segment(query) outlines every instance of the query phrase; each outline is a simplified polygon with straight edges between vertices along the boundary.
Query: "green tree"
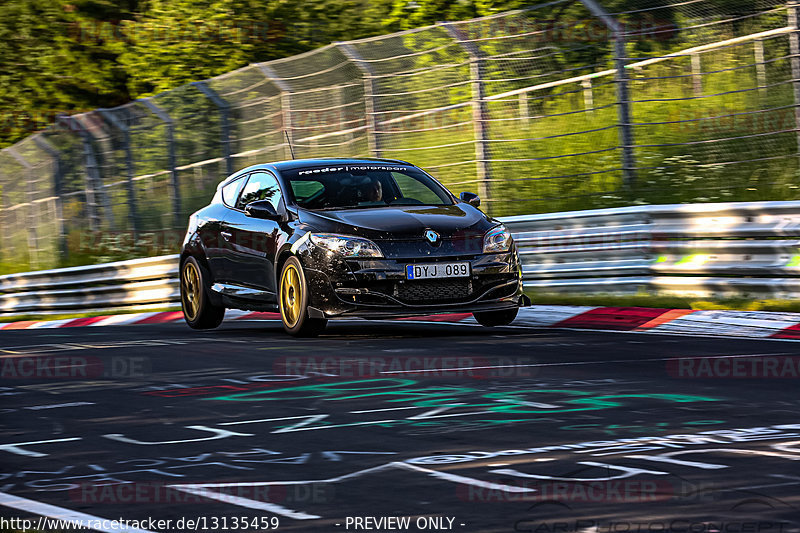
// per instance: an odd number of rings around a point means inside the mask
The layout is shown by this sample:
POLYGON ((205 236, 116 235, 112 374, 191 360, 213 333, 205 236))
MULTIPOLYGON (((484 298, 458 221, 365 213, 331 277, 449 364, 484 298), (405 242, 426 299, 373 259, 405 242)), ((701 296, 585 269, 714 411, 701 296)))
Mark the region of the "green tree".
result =
POLYGON ((126 39, 117 42, 114 48, 128 77, 128 90, 135 96, 163 91, 188 82, 208 78, 252 63, 289 56, 321 46, 335 40, 356 38, 381 33, 384 29, 375 18, 381 14, 380 5, 363 0, 303 0, 299 2, 266 2, 259 0, 149 0, 135 20, 126 21, 121 27, 126 39))
POLYGON ((116 61, 116 54, 109 50, 104 40, 95 36, 96 20, 118 20, 130 16, 130 10, 135 8, 135 1, 109 2, 101 0, 81 1, 71 4, 61 0, 7 0, 0 4, 0 97, 0 146, 15 141, 44 126, 59 112, 69 113, 101 106, 117 105, 131 99, 126 90, 126 72, 116 61))

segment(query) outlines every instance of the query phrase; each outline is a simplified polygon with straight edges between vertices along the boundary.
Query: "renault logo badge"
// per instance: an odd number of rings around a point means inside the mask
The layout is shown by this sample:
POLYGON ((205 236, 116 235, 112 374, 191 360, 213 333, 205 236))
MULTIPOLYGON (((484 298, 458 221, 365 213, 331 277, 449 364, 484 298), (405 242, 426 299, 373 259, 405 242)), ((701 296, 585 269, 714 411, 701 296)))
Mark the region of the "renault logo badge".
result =
POLYGON ((424 232, 424 237, 428 240, 430 244, 434 245, 438 243, 440 238, 440 236, 437 232, 430 229, 429 229, 424 232))

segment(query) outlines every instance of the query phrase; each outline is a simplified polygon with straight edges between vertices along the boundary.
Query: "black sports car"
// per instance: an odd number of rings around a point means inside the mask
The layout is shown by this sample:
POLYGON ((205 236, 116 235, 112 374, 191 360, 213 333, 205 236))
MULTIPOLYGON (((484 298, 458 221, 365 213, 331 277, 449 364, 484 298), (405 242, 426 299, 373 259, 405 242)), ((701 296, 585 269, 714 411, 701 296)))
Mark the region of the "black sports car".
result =
POLYGON ((522 292, 520 263, 511 235, 503 225, 478 210, 479 196, 467 192, 457 198, 426 172, 404 161, 384 159, 306 159, 256 165, 233 174, 221 183, 211 203, 191 216, 180 259, 181 299, 186 323, 197 330, 219 326, 226 308, 280 312, 285 330, 292 335, 315 335, 323 330, 329 318, 344 317, 384 318, 447 313, 471 312, 483 326, 507 325, 514 319, 520 306, 530 304, 522 292))

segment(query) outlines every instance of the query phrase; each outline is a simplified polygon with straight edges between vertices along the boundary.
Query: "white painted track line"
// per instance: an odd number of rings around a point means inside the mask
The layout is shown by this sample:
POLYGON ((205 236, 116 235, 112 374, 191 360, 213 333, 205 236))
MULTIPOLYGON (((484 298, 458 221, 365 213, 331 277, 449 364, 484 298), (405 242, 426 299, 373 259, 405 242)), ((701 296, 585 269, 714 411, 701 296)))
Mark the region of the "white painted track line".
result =
MULTIPOLYGON (((98 531, 122 533, 156 533, 148 530, 127 527, 111 519, 107 519, 83 513, 36 501, 23 498, 0 492, 0 505, 53 519, 69 522, 79 527, 75 529, 90 529, 98 531)), ((46 530, 52 529, 56 525, 40 520, 38 524, 46 530)), ((60 523, 59 527, 64 527, 60 523)))

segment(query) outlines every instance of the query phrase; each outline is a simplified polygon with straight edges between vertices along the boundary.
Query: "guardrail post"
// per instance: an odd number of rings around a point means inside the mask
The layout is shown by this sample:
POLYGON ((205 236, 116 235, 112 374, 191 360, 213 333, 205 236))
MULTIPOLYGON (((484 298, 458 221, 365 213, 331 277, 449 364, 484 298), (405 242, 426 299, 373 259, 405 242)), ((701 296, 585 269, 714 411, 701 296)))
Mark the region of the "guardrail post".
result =
POLYGON ((620 139, 622 148, 623 178, 624 183, 627 188, 632 188, 636 180, 636 167, 634 151, 634 143, 631 120, 631 104, 629 94, 626 52, 624 35, 621 30, 615 34, 615 49, 617 77, 617 91, 620 139))
POLYGON ((530 118, 528 97, 528 93, 520 93, 518 97, 519 116, 523 123, 528 125, 530 118))
POLYGON ((143 98, 138 100, 159 118, 165 124, 167 133, 166 138, 168 145, 168 164, 171 176, 170 183, 172 198, 174 223, 176 228, 180 228, 186 225, 181 213, 181 199, 176 161, 174 130, 174 122, 167 112, 155 104, 149 98, 143 98))
POLYGON ((608 14, 604 8, 595 0, 580 0, 592 14, 597 17, 612 31, 614 40, 614 59, 616 71, 616 78, 619 130, 619 135, 622 152, 623 181, 626 188, 631 188, 636 180, 636 167, 634 151, 634 143, 631 120, 631 103, 629 95, 626 43, 624 29, 615 18, 608 14))
MULTIPOLYGON (((800 0, 789 0, 787 5, 788 11, 788 26, 794 29, 789 34, 791 63, 792 83, 795 105, 794 109, 796 128, 800 128, 800 25, 800 15, 798 12, 800 9, 800 0)), ((800 157, 800 131, 798 131, 798 154, 800 157)))
POLYGON ((59 236, 59 252, 62 259, 66 259, 69 254, 67 239, 64 223, 63 207, 64 179, 63 164, 60 150, 56 148, 45 138, 40 134, 35 134, 33 138, 34 143, 42 150, 52 157, 53 163, 53 190, 55 198, 55 202, 57 222, 59 236))
POLYGON ((582 80, 581 84, 583 91, 584 104, 585 110, 589 110, 594 108, 593 88, 591 80, 582 80))
POLYGON ((691 55, 691 65, 693 85, 693 91, 695 96, 702 96, 702 62, 700 53, 696 53, 691 55))
POLYGON ((99 114, 106 119, 111 125, 122 133, 125 156, 125 161, 127 177, 126 185, 129 216, 129 223, 135 239, 138 236, 140 224, 138 213, 135 186, 134 182, 135 172, 132 153, 130 132, 129 128, 108 109, 98 109, 99 114))
MULTIPOLYGON (((346 88, 341 86, 338 91, 336 91, 335 99, 336 107, 340 110, 338 111, 339 129, 345 131, 351 129, 348 122, 347 112, 345 107, 346 101, 346 88)), ((352 132, 346 134, 344 138, 349 141, 355 137, 354 133, 352 132)))
POLYGON ((91 144, 91 140, 88 133, 80 122, 73 117, 66 115, 60 115, 56 119, 57 123, 63 123, 70 131, 77 132, 81 138, 84 152, 84 163, 86 167, 85 182, 86 208, 90 231, 98 231, 100 228, 100 218, 98 212, 98 205, 97 200, 100 193, 98 186, 100 182, 99 171, 94 150, 91 144))
POLYGON ((14 146, 6 148, 6 151, 21 165, 25 168, 26 197, 28 206, 28 221, 27 228, 29 261, 32 268, 37 270, 39 265, 38 256, 39 249, 38 244, 38 237, 36 229, 38 219, 40 218, 36 212, 36 205, 34 202, 34 192, 32 188, 32 172, 33 166, 15 150, 14 146))
POLYGON ((766 77, 765 57, 764 50, 764 43, 763 39, 758 39, 754 41, 754 52, 757 76, 757 82, 759 89, 759 93, 761 96, 765 96, 766 91, 765 87, 767 82, 766 77))
POLYGON ((266 78, 272 82, 277 87, 280 92, 281 110, 282 122, 284 130, 289 139, 284 151, 286 160, 293 159, 292 154, 292 148, 289 143, 293 143, 294 139, 293 131, 292 108, 291 88, 288 83, 277 75, 273 69, 264 64, 257 64, 258 67, 266 78))
POLYGON ((230 175, 234 173, 230 135, 230 104, 226 101, 203 81, 191 83, 218 108, 220 116, 222 153, 226 163, 226 175, 230 175))
POLYGON ((91 157, 87 160, 92 164, 93 173, 93 178, 95 185, 96 200, 102 208, 102 214, 105 219, 109 229, 114 229, 115 223, 110 198, 102 179, 102 174, 100 160, 94 147, 94 142, 99 142, 99 140, 92 131, 82 120, 88 114, 84 114, 72 116, 73 123, 84 132, 84 145, 89 151, 91 157))
POLYGON ((483 81, 485 77, 485 61, 486 54, 473 42, 466 40, 462 32, 451 23, 440 23, 455 41, 460 46, 467 52, 470 58, 470 75, 472 90, 472 96, 473 126, 475 138, 475 156, 477 164, 477 177, 479 181, 479 194, 487 203, 487 211, 490 211, 491 204, 489 203, 491 195, 490 183, 491 179, 491 169, 490 165, 491 153, 489 142, 488 122, 489 116, 488 105, 485 99, 485 89, 483 81))
POLYGON ((382 156, 382 151, 378 128, 379 124, 377 115, 379 108, 376 97, 377 93, 377 85, 374 71, 369 63, 363 60, 363 58, 353 46, 346 42, 335 42, 334 45, 338 47, 346 57, 355 64, 358 69, 362 72, 364 87, 364 101, 366 118, 368 149, 371 155, 378 158, 382 156))

